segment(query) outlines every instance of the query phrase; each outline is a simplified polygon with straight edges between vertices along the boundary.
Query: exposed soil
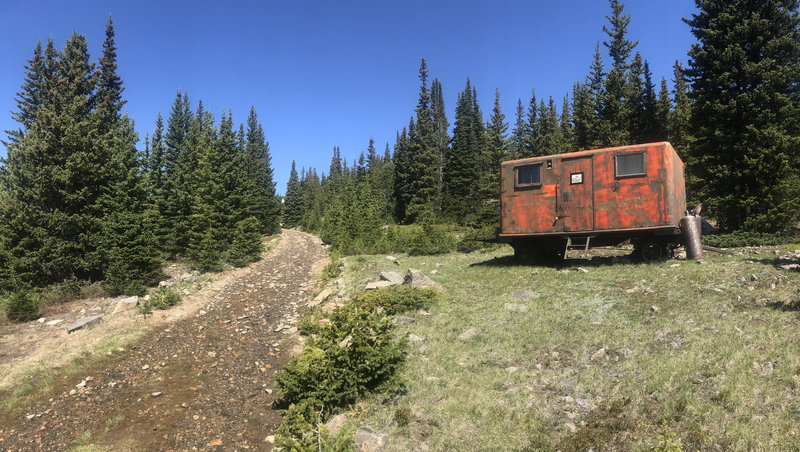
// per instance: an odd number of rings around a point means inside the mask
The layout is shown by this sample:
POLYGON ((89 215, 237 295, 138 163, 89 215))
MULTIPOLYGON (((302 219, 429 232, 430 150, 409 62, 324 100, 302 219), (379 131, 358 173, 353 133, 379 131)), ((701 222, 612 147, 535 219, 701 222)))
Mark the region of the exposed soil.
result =
POLYGON ((211 283, 204 289, 186 298, 177 308, 144 321, 140 315, 119 316, 99 327, 76 333, 90 338, 94 332, 118 323, 119 328, 130 328, 129 322, 149 322, 151 329, 125 349, 115 350, 109 357, 88 359, 80 374, 56 379, 52 398, 38 397, 26 404, 25 413, 12 419, 0 419, 0 450, 67 450, 78 445, 92 444, 113 450, 271 450, 268 440, 280 422, 279 414, 270 407, 274 399, 273 380, 277 370, 288 361, 299 340, 295 326, 300 312, 312 296, 326 258, 325 249, 314 236, 287 229, 273 250, 262 260, 211 283))

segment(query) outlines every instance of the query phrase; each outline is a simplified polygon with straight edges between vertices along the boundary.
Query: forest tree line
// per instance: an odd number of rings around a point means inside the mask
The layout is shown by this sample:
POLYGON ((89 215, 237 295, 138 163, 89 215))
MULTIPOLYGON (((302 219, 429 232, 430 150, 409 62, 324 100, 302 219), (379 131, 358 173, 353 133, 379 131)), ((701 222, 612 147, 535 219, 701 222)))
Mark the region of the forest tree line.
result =
POLYGON ((123 82, 117 71, 113 23, 109 17, 101 56, 96 64, 90 61, 85 37, 74 32, 61 50, 56 49, 51 38, 44 47, 39 42, 26 66, 25 79, 16 99, 17 109, 12 114, 20 127, 7 132, 7 154, 0 173, 0 290, 8 295, 6 311, 10 318, 23 319, 38 316, 37 299, 43 288, 55 285, 77 286, 101 280, 109 293, 141 294, 163 277, 161 270, 165 259, 186 260, 201 271, 221 269, 225 263, 243 267, 261 256, 263 235, 279 231, 280 205, 276 196, 269 147, 254 107, 245 123, 236 128, 230 111, 222 113, 218 120, 199 103, 193 108, 186 93, 178 92, 165 125, 159 112, 152 136, 146 137, 143 151, 136 148, 139 141, 132 119, 124 113, 123 82))
POLYGON ((318 234, 335 249, 345 253, 435 248, 445 224, 492 230, 499 222, 497 166, 503 160, 651 141, 670 140, 685 163, 690 202, 701 202, 723 230, 784 234, 796 225, 800 200, 800 55, 798 0, 743 1, 695 0, 699 11, 686 21, 697 41, 688 51, 688 66, 675 65, 672 80, 655 83, 647 59, 635 50, 639 42, 628 37, 629 16, 620 0, 611 0, 604 41, 596 43, 587 74, 558 105, 552 97, 519 99, 511 122, 501 108, 497 89, 488 119, 478 102, 477 88, 468 78, 456 101, 451 125, 438 78, 431 78, 424 58, 419 66, 420 93, 410 120, 381 151, 370 138, 365 152, 348 163, 336 146, 327 172, 292 166, 282 216, 273 178, 269 146, 254 108, 243 125, 235 126, 230 110, 215 118, 199 101, 193 106, 186 93, 177 93, 167 119, 159 115, 141 150, 132 119, 124 112, 123 83, 117 71, 113 24, 109 18, 101 58, 92 63, 84 36, 74 33, 59 51, 51 40, 35 48, 12 114, 19 128, 7 132, 7 155, 0 167, 0 289, 24 309, 33 306, 40 289, 59 284, 103 281, 112 293, 140 293, 159 280, 164 259, 185 260, 200 270, 216 270, 226 264, 245 265, 260 255, 262 235, 297 225, 318 234))
POLYGON ((478 102, 477 89, 468 78, 457 98, 452 134, 438 78, 431 81, 426 60, 422 59, 419 71, 420 88, 416 108, 408 124, 399 131, 390 154, 388 142, 383 156, 376 155, 372 138, 366 151, 348 165, 336 147, 327 175, 312 168, 297 173, 294 161, 286 193, 286 222, 318 233, 333 246, 346 252, 366 252, 386 249, 387 228, 381 233, 375 226, 398 224, 456 224, 490 230, 499 224, 499 162, 506 160, 657 141, 670 141, 685 163, 689 203, 704 203, 704 210, 727 232, 785 233, 796 226, 800 204, 800 39, 797 0, 744 1, 696 0, 698 12, 686 21, 697 41, 688 51, 688 68, 675 61, 671 85, 664 77, 656 85, 648 62, 636 49, 639 40, 629 39, 627 29, 631 19, 620 0, 611 0, 604 41, 595 45, 588 74, 565 95, 559 109, 554 98, 538 99, 534 90, 528 102, 519 99, 511 124, 501 110, 498 90, 487 121, 478 102), (609 65, 605 66, 601 49, 606 49, 609 65))

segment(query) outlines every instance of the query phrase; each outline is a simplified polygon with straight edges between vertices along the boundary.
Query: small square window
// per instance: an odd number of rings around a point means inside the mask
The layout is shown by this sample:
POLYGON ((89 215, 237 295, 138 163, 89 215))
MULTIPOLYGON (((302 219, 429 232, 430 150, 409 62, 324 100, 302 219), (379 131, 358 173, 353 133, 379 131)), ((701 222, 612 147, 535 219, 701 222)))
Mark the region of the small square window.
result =
POLYGON ((535 165, 516 167, 516 186, 521 187, 539 185, 541 184, 540 176, 541 164, 535 165))
POLYGON ((645 153, 629 153, 627 154, 619 154, 615 156, 615 169, 616 177, 637 176, 645 175, 645 161, 644 163, 645 153))
POLYGON ((570 185, 581 184, 583 184, 583 172, 579 172, 577 173, 571 173, 570 176, 570 185))

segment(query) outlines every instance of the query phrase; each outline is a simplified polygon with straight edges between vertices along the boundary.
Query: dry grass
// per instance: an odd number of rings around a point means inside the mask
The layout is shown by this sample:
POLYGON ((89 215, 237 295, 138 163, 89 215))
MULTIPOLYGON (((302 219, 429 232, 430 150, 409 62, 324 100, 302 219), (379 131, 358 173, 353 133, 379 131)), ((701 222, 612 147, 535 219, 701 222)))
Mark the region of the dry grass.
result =
MULTIPOLYGON (((446 288, 442 301, 401 328, 426 339, 414 344, 403 372, 410 383, 409 393, 393 401, 372 400, 366 423, 392 437, 387 450, 404 451, 426 446, 432 450, 642 450, 654 446, 665 425, 686 450, 736 449, 797 450, 800 445, 800 330, 800 272, 777 269, 778 257, 796 246, 739 250, 735 256, 710 255, 701 263, 673 260, 651 265, 613 262, 611 258, 569 262, 560 268, 511 265, 510 249, 428 257, 400 257, 401 269, 420 268, 446 288), (526 289, 527 300, 513 293, 526 289)), ((381 270, 395 267, 382 256, 348 257, 344 274, 355 292, 381 270)))

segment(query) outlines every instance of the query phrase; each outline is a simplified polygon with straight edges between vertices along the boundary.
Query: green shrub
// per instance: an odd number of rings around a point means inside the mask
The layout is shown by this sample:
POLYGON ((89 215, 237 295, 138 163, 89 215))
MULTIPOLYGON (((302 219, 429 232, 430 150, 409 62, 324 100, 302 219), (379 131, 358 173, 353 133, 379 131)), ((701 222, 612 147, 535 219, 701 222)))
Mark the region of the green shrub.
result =
POLYGON ((351 304, 335 310, 331 316, 331 323, 319 332, 319 339, 310 338, 301 354, 293 358, 287 366, 281 371, 276 380, 282 402, 286 404, 296 404, 304 400, 314 400, 326 407, 341 407, 354 402, 365 395, 383 389, 399 392, 403 385, 396 379, 395 372, 406 356, 406 342, 395 338, 394 325, 385 313, 351 304))
POLYGON ((785 244, 790 242, 792 238, 779 234, 772 234, 752 232, 746 232, 742 231, 725 234, 720 234, 706 235, 702 236, 702 244, 722 248, 728 248, 750 246, 768 246, 785 244))
POLYGON ((31 292, 24 290, 18 290, 10 294, 6 302, 5 311, 7 318, 13 321, 22 322, 34 320, 39 318, 39 300, 31 292))
POLYGON ((467 253, 481 249, 490 248, 497 245, 492 243, 473 240, 477 237, 488 236, 497 234, 498 230, 496 226, 484 226, 480 228, 473 228, 466 231, 463 236, 456 245, 456 250, 460 252, 467 253))
POLYGON ((381 306, 386 314, 392 315, 404 312, 417 310, 429 307, 439 298, 439 291, 432 288, 424 288, 401 285, 402 286, 392 286, 381 289, 367 291, 357 296, 353 299, 352 303, 368 310, 381 306))
POLYGON ((296 452, 349 452, 353 450, 353 442, 356 426, 351 424, 345 424, 333 438, 322 424, 328 415, 321 405, 314 401, 305 401, 300 403, 291 405, 283 414, 283 420, 276 433, 275 450, 280 450, 296 452))
POLYGON ((150 295, 149 302, 154 309, 161 310, 165 310, 173 306, 179 302, 181 298, 180 294, 171 289, 163 287, 160 287, 150 295))
POLYGON ((325 266, 322 272, 321 278, 323 282, 325 282, 338 277, 341 273, 343 265, 341 261, 338 257, 332 257, 331 262, 325 266))
POLYGON ((651 448, 651 452, 682 452, 683 450, 681 442, 679 438, 676 438, 676 435, 669 430, 666 422, 663 422, 663 429, 657 439, 657 443, 651 448))

